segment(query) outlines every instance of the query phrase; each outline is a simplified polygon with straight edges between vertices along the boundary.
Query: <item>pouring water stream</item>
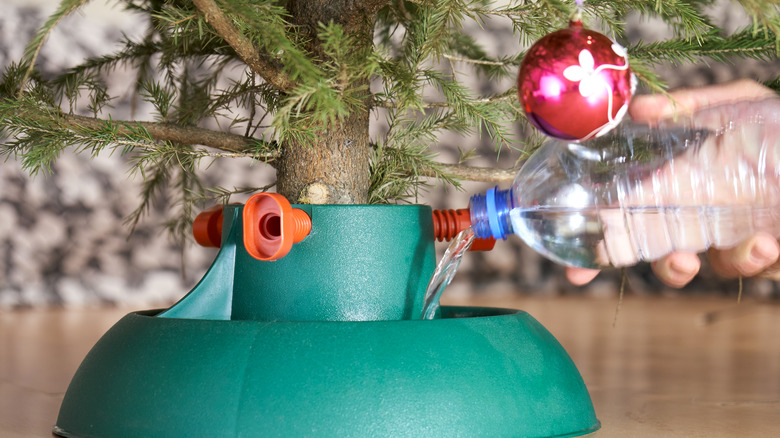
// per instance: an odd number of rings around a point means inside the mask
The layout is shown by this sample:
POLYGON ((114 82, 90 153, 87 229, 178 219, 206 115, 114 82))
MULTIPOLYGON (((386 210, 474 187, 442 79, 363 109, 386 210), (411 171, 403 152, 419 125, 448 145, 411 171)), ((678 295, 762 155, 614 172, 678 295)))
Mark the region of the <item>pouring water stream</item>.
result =
POLYGON ((462 231, 452 240, 438 264, 427 287, 424 299, 423 312, 423 319, 433 319, 440 306, 440 299, 443 292, 451 281, 460 264, 463 255, 471 246, 475 238, 475 234, 470 226, 462 231))

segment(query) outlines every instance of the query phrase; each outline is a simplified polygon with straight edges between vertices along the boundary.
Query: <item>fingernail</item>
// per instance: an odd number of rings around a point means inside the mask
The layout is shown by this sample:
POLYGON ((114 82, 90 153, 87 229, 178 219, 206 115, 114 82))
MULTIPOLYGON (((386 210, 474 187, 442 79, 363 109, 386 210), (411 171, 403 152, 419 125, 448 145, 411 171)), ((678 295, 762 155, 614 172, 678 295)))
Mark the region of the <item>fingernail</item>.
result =
POLYGON ((682 277, 686 277, 691 275, 695 273, 696 267, 690 263, 678 261, 674 261, 669 265, 670 270, 676 275, 682 277))
POLYGON ((764 264, 773 261, 772 259, 775 255, 774 247, 767 242, 759 241, 751 248, 750 254, 751 260, 755 263, 764 264))

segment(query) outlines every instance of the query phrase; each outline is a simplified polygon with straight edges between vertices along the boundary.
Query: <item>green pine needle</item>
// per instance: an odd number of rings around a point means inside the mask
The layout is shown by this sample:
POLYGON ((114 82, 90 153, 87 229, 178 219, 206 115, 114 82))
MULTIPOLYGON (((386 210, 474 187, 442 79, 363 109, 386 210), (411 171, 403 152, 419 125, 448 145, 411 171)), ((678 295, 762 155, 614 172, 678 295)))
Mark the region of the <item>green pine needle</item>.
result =
POLYGON ((644 63, 657 64, 668 62, 674 64, 692 63, 701 60, 710 60, 718 62, 732 62, 736 59, 743 58, 750 58, 768 62, 776 58, 775 46, 777 36, 769 30, 755 35, 753 25, 725 37, 714 31, 704 35, 700 41, 689 39, 678 38, 649 44, 639 43, 629 48, 629 54, 634 58, 641 59, 644 63))
POLYGON ((44 43, 51 32, 64 18, 77 10, 90 0, 62 0, 60 4, 55 12, 38 31, 33 39, 26 47, 20 64, 28 66, 25 75, 21 81, 19 90, 20 96, 34 68, 37 58, 44 43))
MULTIPOLYGON (((33 67, 43 44, 63 19, 88 1, 64 0, 31 40, 20 62, 7 66, 0 84, 0 129, 7 138, 0 147, 2 157, 19 160, 31 174, 49 171, 66 148, 87 154, 121 153, 131 161, 131 173, 142 180, 141 203, 127 219, 133 229, 157 198, 174 202, 166 227, 178 241, 188 233, 195 207, 210 199, 225 202, 233 195, 267 188, 212 188, 201 182, 203 159, 245 156, 272 163, 288 142, 314 146, 332 127, 358 112, 388 123, 371 140, 369 203, 413 202, 436 181, 458 188, 461 181, 436 161, 435 146, 444 133, 482 136, 496 145, 496 155, 506 148, 521 148, 530 154, 540 137, 513 138, 518 126, 527 124, 512 87, 497 93, 473 90, 463 79, 474 72, 481 81, 498 81, 514 77, 525 52, 495 54, 467 30, 489 24, 510 27, 524 47, 546 34, 566 26, 576 5, 571 0, 498 1, 484 0, 405 0, 388 2, 376 18, 373 46, 364 43, 346 27, 327 21, 311 29, 295 25, 283 2, 272 0, 215 0, 241 37, 294 85, 276 88, 248 66, 192 2, 174 0, 117 0, 125 7, 148 18, 149 27, 139 39, 123 38, 115 52, 89 58, 51 78, 44 79, 33 67), (118 96, 107 88, 105 77, 119 67, 134 69, 133 102, 148 102, 157 125, 197 129, 207 124, 242 137, 239 147, 216 150, 185 141, 154 137, 147 128, 153 122, 124 122, 111 119, 111 104, 118 96), (87 113, 91 123, 77 123, 87 113)), ((751 25, 729 35, 714 26, 706 13, 711 0, 587 0, 582 16, 587 25, 624 42, 627 16, 632 13, 664 21, 675 37, 664 41, 629 46, 633 72, 652 91, 665 92, 666 84, 654 69, 661 63, 733 62, 746 58, 775 62, 779 53, 780 15, 775 0, 737 0, 752 19, 751 25)), ((780 91, 780 78, 766 84, 780 91)), ((462 157, 473 157, 474 150, 463 150, 462 157)))

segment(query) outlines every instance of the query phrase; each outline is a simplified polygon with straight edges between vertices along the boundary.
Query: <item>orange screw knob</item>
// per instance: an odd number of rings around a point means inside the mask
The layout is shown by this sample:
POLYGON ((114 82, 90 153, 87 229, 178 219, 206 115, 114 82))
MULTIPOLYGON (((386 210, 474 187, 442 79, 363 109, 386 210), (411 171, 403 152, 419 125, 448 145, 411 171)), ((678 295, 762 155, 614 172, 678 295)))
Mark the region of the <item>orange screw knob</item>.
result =
POLYGON ((287 199, 277 193, 258 193, 249 198, 243 209, 243 229, 244 245, 248 253, 255 258, 262 261, 270 261, 277 260, 287 255, 291 249, 293 244, 302 241, 311 231, 311 219, 305 211, 292 208, 287 199))
POLYGON ((218 205, 205 210, 197 215, 193 222, 193 236, 198 244, 205 247, 213 247, 217 248, 221 246, 221 239, 223 223, 223 205, 218 205))
MULTIPOLYGON (((463 209, 451 210, 433 210, 434 237, 439 241, 450 240, 463 230, 471 225, 470 213, 468 209, 463 209)), ((492 250, 495 244, 495 239, 490 238, 486 239, 475 239, 470 250, 475 251, 487 251, 492 250)))

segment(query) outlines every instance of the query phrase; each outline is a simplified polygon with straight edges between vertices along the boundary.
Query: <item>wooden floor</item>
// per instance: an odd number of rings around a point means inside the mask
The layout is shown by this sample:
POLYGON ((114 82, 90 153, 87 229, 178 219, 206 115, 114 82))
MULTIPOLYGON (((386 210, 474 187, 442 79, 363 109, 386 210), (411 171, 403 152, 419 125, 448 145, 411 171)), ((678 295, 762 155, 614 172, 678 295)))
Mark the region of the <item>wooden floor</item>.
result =
MULTIPOLYGON (((626 297, 613 328, 616 302, 612 300, 573 298, 503 300, 499 299, 455 303, 521 308, 532 314, 558 338, 577 364, 591 393, 602 428, 595 436, 603 437, 780 437, 780 304, 744 302, 738 306, 733 300, 626 297)), ((32 310, 0 312, 0 438, 48 437, 70 378, 86 353, 102 334, 129 310, 123 309, 87 310, 32 310)))

